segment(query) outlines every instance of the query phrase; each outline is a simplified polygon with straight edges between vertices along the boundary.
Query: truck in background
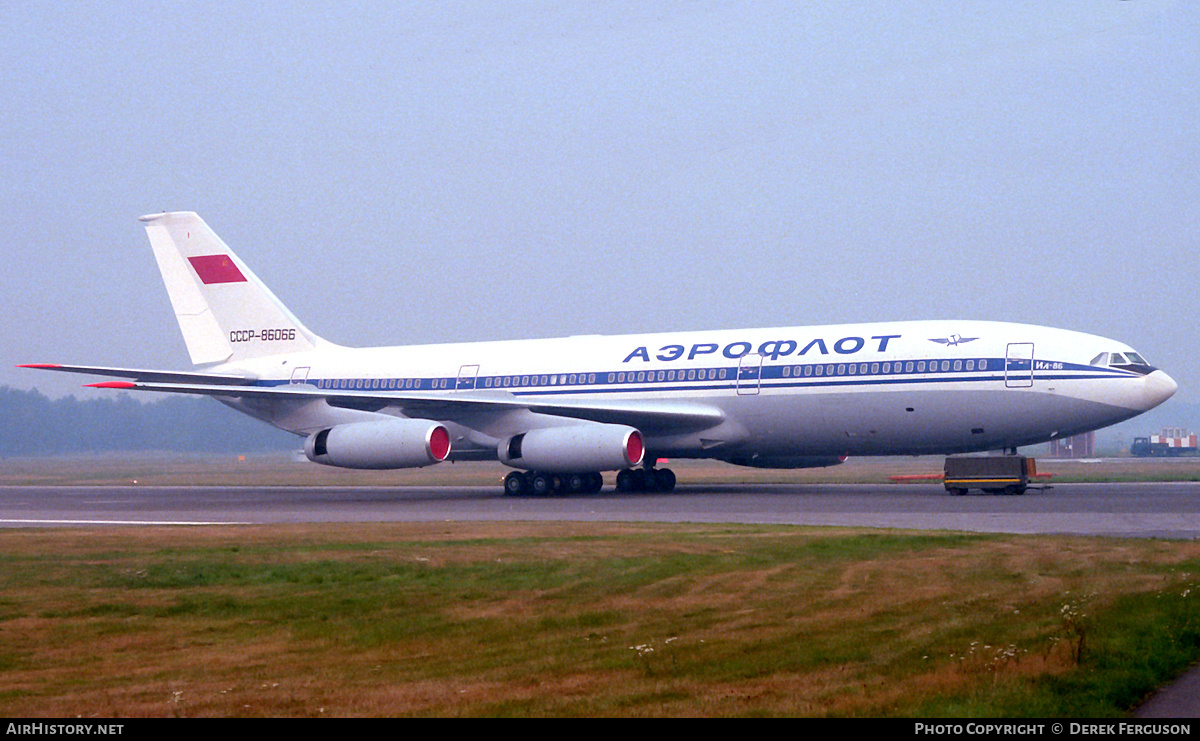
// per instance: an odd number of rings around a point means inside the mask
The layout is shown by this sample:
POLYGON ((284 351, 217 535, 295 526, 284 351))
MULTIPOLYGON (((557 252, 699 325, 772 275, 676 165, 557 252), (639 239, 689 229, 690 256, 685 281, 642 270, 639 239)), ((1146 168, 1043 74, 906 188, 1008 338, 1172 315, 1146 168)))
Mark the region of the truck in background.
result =
POLYGON ((1200 447, 1197 434, 1188 432, 1185 428, 1165 428, 1160 435, 1152 435, 1144 437, 1135 437, 1129 453, 1136 457, 1169 457, 1192 456, 1200 454, 1200 447))

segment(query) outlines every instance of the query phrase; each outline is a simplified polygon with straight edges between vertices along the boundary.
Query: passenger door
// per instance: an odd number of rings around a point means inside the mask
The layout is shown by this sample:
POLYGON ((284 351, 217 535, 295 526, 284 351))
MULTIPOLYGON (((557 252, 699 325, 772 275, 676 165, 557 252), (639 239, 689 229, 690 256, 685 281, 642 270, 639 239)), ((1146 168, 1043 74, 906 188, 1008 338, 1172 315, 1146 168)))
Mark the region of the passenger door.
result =
POLYGON ((1034 343, 1009 343, 1007 347, 1005 370, 1005 382, 1007 387, 1012 388, 1033 387, 1033 369, 1034 343))
POLYGON ((479 365, 464 365, 459 368, 455 390, 458 391, 473 390, 476 386, 477 375, 479 370, 479 365))
POLYGON ((737 378, 737 395, 755 395, 759 394, 762 363, 762 355, 755 353, 740 357, 737 378))

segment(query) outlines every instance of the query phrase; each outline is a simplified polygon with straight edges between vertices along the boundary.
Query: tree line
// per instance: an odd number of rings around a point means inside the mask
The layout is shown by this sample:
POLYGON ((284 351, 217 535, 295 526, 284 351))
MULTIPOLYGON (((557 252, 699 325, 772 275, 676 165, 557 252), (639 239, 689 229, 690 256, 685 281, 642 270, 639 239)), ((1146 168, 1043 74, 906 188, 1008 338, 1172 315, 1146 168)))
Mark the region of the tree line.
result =
POLYGON ((79 400, 73 396, 51 399, 35 390, 26 391, 0 386, 0 457, 120 451, 250 452, 299 449, 301 439, 238 413, 211 399, 180 396, 169 396, 146 402, 133 399, 129 394, 114 394, 109 398, 79 400))

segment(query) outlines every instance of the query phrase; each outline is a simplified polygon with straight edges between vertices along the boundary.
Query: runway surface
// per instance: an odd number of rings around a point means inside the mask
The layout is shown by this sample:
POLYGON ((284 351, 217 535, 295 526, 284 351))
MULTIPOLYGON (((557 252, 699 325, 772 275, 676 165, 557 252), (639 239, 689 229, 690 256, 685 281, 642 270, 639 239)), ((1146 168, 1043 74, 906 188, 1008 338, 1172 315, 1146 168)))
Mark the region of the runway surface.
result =
POLYGON ((423 521, 599 521, 724 522, 952 530, 1025 534, 1046 533, 1192 539, 1200 536, 1200 483, 1126 483, 1118 484, 1061 484, 1016 496, 972 494, 955 498, 938 485, 828 485, 683 486, 673 494, 617 494, 609 488, 598 495, 554 498, 512 498, 503 496, 497 487, 290 487, 0 486, 0 527, 114 524, 198 524, 423 521))

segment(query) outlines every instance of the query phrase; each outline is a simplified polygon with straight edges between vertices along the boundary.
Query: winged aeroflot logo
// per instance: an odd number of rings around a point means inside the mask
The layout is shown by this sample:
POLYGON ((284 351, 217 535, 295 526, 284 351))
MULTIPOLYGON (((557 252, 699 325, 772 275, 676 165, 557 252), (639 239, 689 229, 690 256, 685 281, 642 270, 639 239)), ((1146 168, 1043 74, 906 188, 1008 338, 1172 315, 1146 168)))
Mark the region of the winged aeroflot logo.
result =
POLYGON ((955 346, 980 339, 976 337, 965 338, 957 334, 952 334, 948 337, 944 338, 930 338, 929 341, 949 346, 955 346))

